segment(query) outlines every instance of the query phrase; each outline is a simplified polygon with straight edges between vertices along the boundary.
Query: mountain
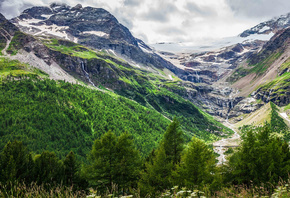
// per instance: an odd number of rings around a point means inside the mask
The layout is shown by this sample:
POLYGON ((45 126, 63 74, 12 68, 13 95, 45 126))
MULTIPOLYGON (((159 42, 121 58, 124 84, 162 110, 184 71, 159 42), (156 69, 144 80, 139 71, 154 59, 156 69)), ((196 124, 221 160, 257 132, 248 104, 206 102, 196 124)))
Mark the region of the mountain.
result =
POLYGON ((101 8, 83 7, 79 4, 74 7, 71 7, 65 4, 58 4, 54 3, 47 7, 33 7, 26 10, 18 17, 10 20, 25 33, 35 36, 52 36, 59 39, 63 39, 94 48, 94 49, 107 50, 110 54, 115 55, 135 64, 146 67, 156 67, 160 69, 167 68, 171 70, 175 68, 172 64, 164 60, 153 52, 144 42, 134 37, 126 27, 119 23, 115 17, 105 10, 101 8))
POLYGON ((265 22, 263 22, 247 30, 240 34, 240 37, 248 37, 251 35, 257 35, 266 34, 275 33, 280 30, 286 28, 290 26, 290 13, 288 13, 288 14, 277 17, 265 22))
POLYGON ((1 42, 3 58, 1 57, 0 66, 1 83, 3 94, 1 100, 4 105, 1 111, 1 133, 2 147, 8 140, 19 139, 28 145, 32 145, 32 151, 37 152, 45 150, 56 150, 61 157, 69 150, 71 145, 76 153, 84 157, 91 147, 93 139, 98 137, 106 131, 111 130, 118 134, 125 132, 130 132, 142 153, 146 155, 155 147, 161 139, 167 124, 175 117, 179 119, 187 141, 194 135, 208 142, 212 142, 223 137, 230 135, 232 131, 198 108, 188 100, 196 94, 195 84, 191 82, 185 82, 180 79, 171 71, 165 68, 169 63, 156 54, 144 52, 139 46, 149 51, 150 49, 145 43, 133 37, 130 32, 105 10, 87 7, 83 8, 79 5, 73 8, 63 5, 53 4, 49 7, 34 7, 25 11, 18 17, 12 20, 15 25, 3 18, 3 25, 9 24, 11 28, 11 36, 3 38, 1 42), (135 51, 131 51, 132 56, 128 62, 124 54, 120 55, 116 49, 126 47, 126 46, 147 55, 142 57, 150 65, 144 66, 143 62, 132 63, 135 51), (103 32, 107 31, 110 36, 105 38, 79 30, 84 26, 100 27, 103 32), (84 44, 85 40, 96 36, 106 40, 100 48, 84 44), (115 35, 114 28, 120 28, 117 32, 124 31, 119 37, 115 35), (81 21, 74 19, 78 10, 80 10, 81 21), (97 20, 89 18, 94 14, 99 16, 97 20), (73 144, 66 142, 67 138, 73 139, 73 144), (13 99, 5 97, 13 94, 13 99), (155 125, 152 120, 159 120, 155 125), (49 124, 44 123, 47 118, 49 124), (117 48, 108 48, 116 45, 117 48), (104 21, 103 26, 99 22, 104 21), (134 45, 135 40, 138 45, 134 45))

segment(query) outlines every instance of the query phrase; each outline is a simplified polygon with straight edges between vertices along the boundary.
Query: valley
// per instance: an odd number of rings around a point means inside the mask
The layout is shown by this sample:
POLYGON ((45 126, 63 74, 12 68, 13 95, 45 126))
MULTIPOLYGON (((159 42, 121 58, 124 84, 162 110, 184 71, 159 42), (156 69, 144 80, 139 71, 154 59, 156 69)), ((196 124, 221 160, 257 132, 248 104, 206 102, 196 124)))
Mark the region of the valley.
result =
POLYGON ((289 167, 290 113, 290 13, 262 23, 242 32, 237 37, 225 38, 199 46, 182 43, 161 43, 150 45, 137 38, 106 9, 80 5, 72 6, 60 3, 53 3, 47 6, 37 6, 28 8, 17 16, 8 20, 0 13, 0 157, 0 197, 2 192, 8 193, 2 185, 13 185, 20 181, 25 185, 43 186, 44 190, 63 184, 67 187, 75 188, 71 192, 82 190, 85 195, 108 196, 109 190, 115 193, 116 197, 135 193, 134 197, 150 196, 148 197, 173 196, 184 187, 191 189, 190 194, 205 192, 209 198, 214 193, 228 193, 227 197, 231 197, 227 189, 239 194, 250 191, 251 187, 265 185, 265 191, 254 192, 252 196, 273 194, 278 189, 280 178, 286 180, 289 167), (233 187, 238 185, 243 186, 242 190, 233 187), (267 186, 270 181, 277 186, 267 186), (56 166, 55 170, 49 166, 56 166))

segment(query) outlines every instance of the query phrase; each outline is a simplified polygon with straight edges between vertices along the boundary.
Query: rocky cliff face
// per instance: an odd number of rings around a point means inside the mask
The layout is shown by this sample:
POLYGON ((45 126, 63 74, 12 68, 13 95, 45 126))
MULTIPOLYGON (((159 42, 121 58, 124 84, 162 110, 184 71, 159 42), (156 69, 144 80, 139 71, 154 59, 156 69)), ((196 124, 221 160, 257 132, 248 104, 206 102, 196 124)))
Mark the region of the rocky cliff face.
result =
POLYGON ((290 13, 281 16, 265 22, 259 24, 255 26, 250 29, 246 30, 242 33, 239 35, 242 37, 247 37, 251 35, 258 34, 264 34, 275 33, 280 30, 286 28, 290 26, 290 13))
POLYGON ((80 5, 73 7, 68 6, 64 4, 54 4, 56 3, 50 5, 50 7, 34 7, 26 10, 18 17, 10 20, 23 31, 34 36, 46 37, 50 36, 68 40, 77 43, 98 49, 108 50, 108 52, 120 57, 132 63, 147 67, 149 66, 161 69, 166 67, 172 71, 176 69, 170 62, 166 61, 153 52, 150 47, 149 47, 140 40, 133 37, 129 30, 121 24, 118 21, 115 17, 105 10, 101 8, 83 7, 80 5))

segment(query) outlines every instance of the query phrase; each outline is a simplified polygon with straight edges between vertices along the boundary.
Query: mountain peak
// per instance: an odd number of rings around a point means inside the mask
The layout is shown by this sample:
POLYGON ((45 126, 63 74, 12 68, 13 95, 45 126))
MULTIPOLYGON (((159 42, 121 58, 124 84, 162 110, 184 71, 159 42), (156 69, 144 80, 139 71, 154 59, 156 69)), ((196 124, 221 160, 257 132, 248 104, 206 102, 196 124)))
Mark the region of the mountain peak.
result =
POLYGON ((286 28, 290 26, 290 13, 287 14, 279 16, 281 17, 276 17, 268 21, 263 22, 247 30, 240 34, 240 37, 247 37, 254 34, 266 34, 275 33, 279 30, 286 28))

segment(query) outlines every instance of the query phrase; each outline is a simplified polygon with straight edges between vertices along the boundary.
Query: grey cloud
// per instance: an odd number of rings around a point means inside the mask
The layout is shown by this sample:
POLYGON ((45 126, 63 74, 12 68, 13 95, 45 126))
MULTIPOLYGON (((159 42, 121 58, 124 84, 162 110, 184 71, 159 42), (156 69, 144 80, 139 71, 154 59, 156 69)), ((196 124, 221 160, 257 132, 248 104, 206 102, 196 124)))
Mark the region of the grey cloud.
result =
POLYGON ((166 3, 160 3, 157 8, 149 8, 149 11, 147 13, 143 14, 143 19, 147 19, 155 21, 164 22, 170 21, 169 20, 170 16, 178 11, 177 7, 174 5, 169 3, 165 4, 166 3))
POLYGON ((230 7, 235 13, 236 15, 245 17, 260 18, 267 18, 269 19, 275 16, 278 16, 282 14, 286 14, 286 13, 290 12, 290 5, 289 0, 254 0, 256 1, 250 0, 226 0, 226 1, 230 7))
POLYGON ((199 6, 193 2, 189 2, 185 5, 185 9, 186 9, 191 12, 199 15, 206 16, 213 16, 217 14, 215 11, 215 10, 208 6, 199 6))
POLYGON ((170 27, 161 28, 157 31, 164 35, 169 36, 181 36, 186 34, 182 29, 170 26, 170 27))
POLYGON ((139 6, 140 5, 142 1, 136 0, 124 0, 124 5, 127 6, 134 6, 132 7, 139 6))

